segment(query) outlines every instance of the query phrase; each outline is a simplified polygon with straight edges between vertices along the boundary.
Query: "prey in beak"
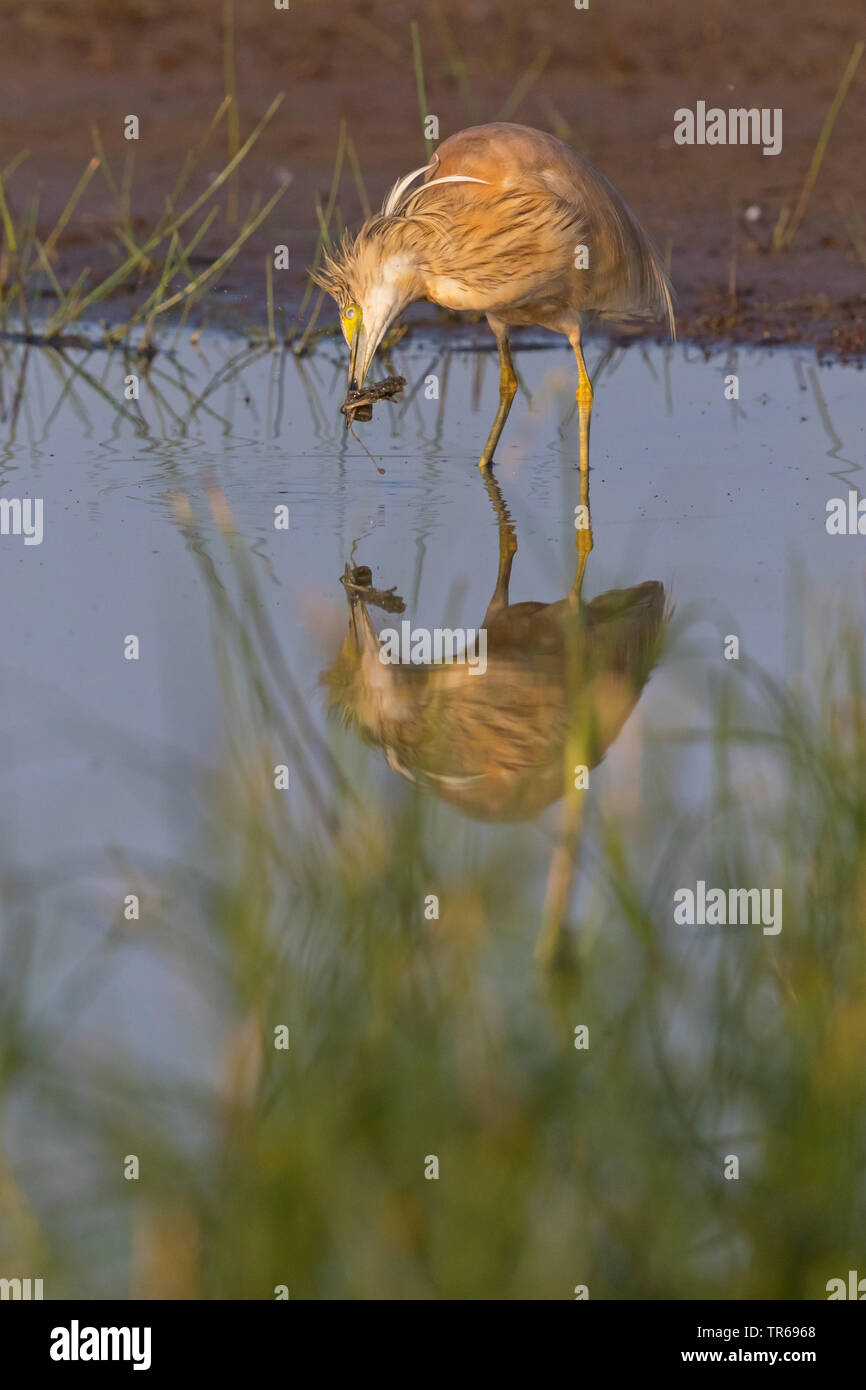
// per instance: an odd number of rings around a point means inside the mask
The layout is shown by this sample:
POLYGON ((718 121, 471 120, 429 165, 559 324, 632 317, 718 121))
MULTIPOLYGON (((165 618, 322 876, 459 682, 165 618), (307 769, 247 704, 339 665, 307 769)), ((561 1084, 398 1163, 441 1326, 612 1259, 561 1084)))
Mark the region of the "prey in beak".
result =
POLYGON ((369 421, 372 417, 373 404, 380 400, 393 401, 396 394, 400 392, 406 383, 405 377, 397 376, 389 376, 380 381, 362 389, 350 388, 340 412, 346 415, 347 430, 354 420, 369 421))
POLYGON ((349 306, 342 316, 342 326, 349 348, 348 386, 347 395, 341 410, 346 417, 347 429, 356 420, 369 421, 372 417, 372 406, 378 400, 391 400, 405 384, 405 378, 394 376, 385 377, 382 381, 365 386, 366 378, 376 351, 385 335, 393 317, 393 306, 389 304, 386 312, 381 305, 370 328, 365 322, 359 305, 349 306))

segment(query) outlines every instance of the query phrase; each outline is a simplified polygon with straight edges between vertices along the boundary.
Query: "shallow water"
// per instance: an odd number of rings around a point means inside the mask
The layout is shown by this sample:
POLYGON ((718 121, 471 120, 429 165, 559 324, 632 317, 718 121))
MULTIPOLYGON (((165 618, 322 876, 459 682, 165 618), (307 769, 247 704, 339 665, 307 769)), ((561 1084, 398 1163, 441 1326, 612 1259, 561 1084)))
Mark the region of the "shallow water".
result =
MULTIPOLYGON (((130 1288, 131 1208, 118 1190, 115 1125, 134 1149, 148 1143, 144 1114, 196 1163, 219 1162, 223 1085, 239 1004, 209 974, 220 929, 212 930, 207 904, 231 889, 206 837, 224 811, 205 770, 241 767, 241 781, 256 765, 233 744, 226 704, 235 680, 242 724, 250 672, 234 665, 243 644, 225 645, 230 624, 222 603, 234 603, 271 681, 286 693, 293 682, 301 707, 292 707, 301 739, 265 748, 258 773, 284 761, 291 766, 287 795, 294 826, 315 820, 300 763, 326 739, 334 767, 364 791, 376 828, 414 812, 409 776, 431 796, 413 852, 424 860, 421 892, 441 891, 446 931, 485 928, 502 948, 487 963, 478 1001, 493 981, 514 1018, 529 1030, 518 1057, 547 1057, 551 1044, 530 961, 564 808, 562 615, 577 569, 574 509, 580 497, 572 356, 556 344, 515 357, 522 384, 499 452, 495 483, 486 485, 475 464, 497 403, 494 356, 415 343, 393 356, 406 392, 357 427, 357 440, 338 413, 346 378, 335 348, 301 361, 205 335, 142 371, 139 401, 124 401, 124 379, 135 369, 118 357, 2 349, 0 499, 43 499, 42 543, 25 546, 23 535, 0 535, 3 984, 34 1048, 28 1075, 5 1109, 5 1146, 28 1200, 49 1229, 75 1250, 74 1287, 92 1297, 130 1288), (346 564, 365 568, 383 606, 356 605, 376 625, 478 628, 510 561, 509 599, 523 625, 491 639, 488 670, 476 677, 368 664, 366 683, 334 678, 351 620, 346 564), (387 736, 362 740, 325 715, 329 689, 391 719, 387 736), (122 905, 130 892, 142 895, 140 928, 123 928, 122 905), (101 1151, 89 1099, 107 1084, 101 1151), (275 508, 289 506, 289 529, 275 529, 275 508), (124 659, 126 641, 138 637, 138 660, 124 659)), ((804 353, 752 353, 708 360, 688 347, 609 350, 593 343, 588 365, 596 373, 590 473, 594 543, 581 589, 591 671, 605 631, 615 635, 592 712, 601 711, 603 761, 592 766, 589 803, 610 814, 629 845, 630 869, 652 897, 653 948, 668 967, 657 998, 641 977, 645 961, 609 910, 596 821, 584 828, 565 909, 581 949, 606 941, 582 1007, 603 1022, 634 1006, 631 990, 663 1034, 679 1085, 695 1079, 702 1133, 738 1133, 744 1153, 754 1126, 749 1086, 734 1096, 708 1089, 719 1036, 763 1046, 774 997, 743 964, 766 939, 746 927, 746 937, 691 933, 673 926, 670 895, 699 878, 730 870, 718 821, 713 748, 690 737, 712 726, 718 695, 747 683, 756 665, 789 685, 818 682, 813 647, 845 608, 863 613, 864 537, 827 535, 827 501, 847 497, 863 471, 862 377, 853 367, 820 368, 804 353), (627 665, 663 612, 674 610, 669 644, 645 686, 622 703, 622 687, 604 681, 617 660, 627 665), (726 1013, 725 971, 758 984, 726 1013), (739 401, 725 400, 725 377, 739 376, 739 401), (739 638, 740 659, 726 661, 725 640, 739 638)), ((285 996, 334 961, 365 991, 368 941, 352 921, 333 923, 317 957, 315 929, 291 929, 293 908, 282 867, 296 850, 293 831, 275 840, 265 919, 275 918, 291 956, 285 996)), ((735 750, 733 812, 747 828, 772 805, 778 771, 765 752, 735 750)), ((726 1278, 744 1265, 743 1248, 712 1248, 705 1267, 726 1278)), ((760 883, 782 882, 777 845, 757 839, 760 883)), ((325 1027, 345 995, 321 997, 298 1053, 325 1027)), ((257 942, 255 875, 239 876, 252 905, 236 904, 257 942)), ((624 1084, 641 1072, 643 1043, 630 1041, 624 1084)), ((646 1121, 676 1114, 665 1082, 646 1121)), ((765 938, 796 960, 796 934, 765 938)), ((328 884, 302 923, 329 911, 328 884)), ((648 1130, 637 1111, 623 1151, 648 1130)), ((771 1054, 787 1078, 783 1036, 771 1054)))
MULTIPOLYGON (((83 737, 73 752, 66 745, 77 721, 129 732, 205 758, 212 752, 216 721, 206 600, 176 515, 174 494, 187 493, 206 531, 216 532, 202 490, 218 481, 255 563, 286 658, 318 718, 317 679, 346 620, 346 596, 339 581, 347 561, 370 566, 374 586, 398 589, 414 626, 478 626, 494 588, 498 553, 496 515, 474 464, 497 400, 495 357, 413 347, 395 354, 395 366, 409 381, 402 403, 377 405, 374 421, 356 430, 385 472, 383 477, 337 413, 344 385, 340 355, 331 349, 303 362, 249 351, 232 339, 214 337, 155 361, 137 402, 123 402, 125 367, 120 358, 70 353, 66 360, 7 348, 3 367, 4 433, 0 470, 3 496, 44 498, 44 539, 31 547, 14 535, 0 537, 4 591, 15 599, 3 605, 3 733, 7 751, 7 820, 23 856, 71 843, 100 845, 123 827, 144 847, 166 848, 159 821, 143 817, 104 756, 83 737), (123 638, 139 636, 141 660, 124 661, 123 638), (274 508, 289 505, 289 531, 274 530, 274 508), (425 399, 425 381, 436 376, 440 400, 425 399)), ((793 656, 786 648, 786 609, 795 570, 812 599, 858 592, 864 573, 863 538, 827 535, 825 504, 857 487, 863 449, 862 372, 841 366, 819 369, 807 354, 755 353, 710 361, 688 348, 615 351, 597 380, 591 444, 593 548, 584 595, 655 578, 703 619, 697 638, 709 659, 719 655, 719 632, 739 635, 742 654, 757 655, 769 671, 782 674, 793 656), (724 399, 724 378, 739 374, 740 400, 724 399)), ((510 601, 561 599, 573 581, 578 483, 572 360, 554 346, 518 355, 522 385, 499 451, 496 475, 517 536, 510 601)), ((642 704, 664 708, 665 692, 650 684, 642 704)))
MULTIPOLYGON (((182 860, 196 837, 199 813, 185 770, 214 761, 221 747, 220 697, 213 656, 212 597, 179 514, 179 497, 196 514, 215 577, 229 585, 230 564, 212 513, 214 486, 221 488, 252 562, 282 654, 318 728, 326 730, 322 673, 334 662, 348 625, 345 564, 369 565, 376 589, 395 588, 414 627, 479 627, 496 585, 502 517, 475 464, 497 401, 495 356, 415 344, 394 354, 394 368, 408 379, 402 402, 377 405, 373 421, 348 434, 338 410, 345 384, 342 355, 330 347, 301 362, 214 335, 159 356, 141 377, 139 401, 123 400, 129 365, 104 353, 55 355, 7 347, 3 355, 4 442, 0 459, 0 496, 43 498, 43 543, 26 547, 22 536, 0 536, 3 590, 1 718, 4 773, 2 828, 5 861, 60 881, 82 872, 88 881, 71 915, 87 928, 117 906, 111 890, 119 862, 182 860), (274 529, 275 507, 289 506, 289 530, 274 529), (140 659, 123 658, 128 635, 139 637, 140 659)), ((588 357, 596 382, 591 444, 594 543, 583 598, 658 580, 689 623, 688 658, 656 670, 598 773, 606 794, 623 807, 652 795, 636 783, 641 731, 700 727, 710 684, 737 669, 722 656, 726 635, 775 676, 809 673, 799 610, 821 614, 863 593, 864 537, 827 535, 826 503, 856 487, 864 454, 863 373, 843 365, 819 369, 809 355, 792 352, 735 353, 708 361, 689 347, 608 349, 596 342, 588 357), (729 374, 739 378, 739 400, 724 398, 729 374)), ((497 482, 517 543, 510 602, 563 600, 574 580, 577 436, 572 355, 555 343, 517 354, 521 387, 498 454, 497 482)), ((530 879, 542 874, 552 812, 521 837, 497 825, 466 835, 509 835, 530 879)), ((401 755, 361 747, 344 733, 345 758, 364 759, 389 795, 399 795, 401 755)), ((699 805, 709 771, 706 758, 694 751, 682 767, 683 795, 699 805)), ((436 792, 446 801, 462 757, 458 746, 436 792)), ((162 1042, 170 1054, 175 1009, 151 1007, 168 1027, 162 1042)), ((139 1027, 154 1041, 153 1018, 147 1009, 139 1027)), ((373 611, 378 627, 398 620, 373 611)))

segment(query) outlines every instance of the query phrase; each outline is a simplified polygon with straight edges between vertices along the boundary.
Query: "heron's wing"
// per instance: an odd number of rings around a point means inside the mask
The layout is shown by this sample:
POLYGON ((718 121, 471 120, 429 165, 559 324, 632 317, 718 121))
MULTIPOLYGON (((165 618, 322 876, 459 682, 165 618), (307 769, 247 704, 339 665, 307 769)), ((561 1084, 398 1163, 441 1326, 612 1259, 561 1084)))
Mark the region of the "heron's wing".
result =
POLYGON ((434 287, 433 298, 454 308, 493 312, 506 306, 540 302, 541 297, 561 305, 568 290, 574 262, 574 246, 582 231, 579 211, 543 188, 520 190, 489 184, 454 184, 430 188, 422 197, 411 198, 406 208, 406 219, 419 225, 424 234, 423 267, 434 287))
MULTIPOLYGON (((478 288, 480 300, 496 285, 516 304, 536 303, 604 313, 660 312, 672 320, 669 285, 654 245, 613 186, 570 148, 546 133, 507 123, 494 123, 460 132, 439 146, 436 177, 459 175, 481 178, 483 185, 456 185, 429 192, 428 209, 441 209, 443 226, 451 209, 452 267, 457 276, 478 288)), ((479 302, 465 307, 496 308, 479 302)), ((410 213, 421 206, 410 202, 410 213)))

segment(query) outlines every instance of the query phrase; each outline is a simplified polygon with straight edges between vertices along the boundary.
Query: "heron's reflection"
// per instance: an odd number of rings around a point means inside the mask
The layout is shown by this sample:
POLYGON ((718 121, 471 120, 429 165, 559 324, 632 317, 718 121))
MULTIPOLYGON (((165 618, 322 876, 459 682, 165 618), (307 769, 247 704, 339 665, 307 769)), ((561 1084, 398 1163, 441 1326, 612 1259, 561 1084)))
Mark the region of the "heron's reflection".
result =
POLYGON ((463 664, 383 664, 380 636, 369 611, 374 607, 400 614, 405 606, 395 592, 372 589, 369 569, 347 569, 343 579, 349 606, 349 631, 336 660, 323 675, 329 705, 366 743, 381 748, 392 768, 468 816, 488 822, 531 819, 573 787, 580 770, 596 767, 634 709, 655 662, 665 618, 665 590, 657 580, 605 593, 585 603, 582 594, 586 552, 580 554, 571 591, 556 602, 510 602, 511 571, 517 550, 515 529, 496 479, 488 470, 484 478, 498 521, 499 556, 495 587, 482 624, 486 634, 486 670, 463 664))

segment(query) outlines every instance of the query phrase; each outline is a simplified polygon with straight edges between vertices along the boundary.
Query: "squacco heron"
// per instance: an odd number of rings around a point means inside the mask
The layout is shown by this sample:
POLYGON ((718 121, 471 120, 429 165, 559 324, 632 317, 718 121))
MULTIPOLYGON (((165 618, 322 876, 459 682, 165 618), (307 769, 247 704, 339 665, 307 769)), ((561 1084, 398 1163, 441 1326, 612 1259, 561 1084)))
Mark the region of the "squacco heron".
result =
POLYGON ((669 614, 663 585, 655 580, 583 601, 580 566, 570 593, 552 603, 510 601, 511 568, 517 552, 516 530, 492 469, 482 475, 496 515, 499 537, 499 559, 495 587, 481 625, 486 633, 486 668, 483 679, 475 679, 466 664, 382 665, 380 637, 368 609, 372 605, 402 613, 404 606, 399 597, 355 582, 349 569, 344 577, 349 605, 349 631, 336 660, 321 678, 328 691, 328 706, 368 744, 382 749, 392 769, 471 818, 487 821, 529 820, 570 791, 575 764, 596 767, 629 718, 654 667, 669 614))
POLYGON ((484 312, 498 344, 500 375, 499 407, 478 465, 489 468, 518 387, 508 339, 511 326, 538 325, 566 335, 577 359, 581 473, 588 469, 588 443, 593 394, 581 347, 581 325, 587 316, 659 315, 675 334, 670 285, 651 241, 614 187, 584 159, 551 135, 516 124, 493 123, 464 130, 442 142, 431 163, 406 175, 393 186, 379 214, 365 222, 355 239, 345 236, 314 277, 335 299, 350 355, 348 379, 350 389, 362 388, 374 355, 390 326, 412 302, 425 299, 449 309, 484 312))

